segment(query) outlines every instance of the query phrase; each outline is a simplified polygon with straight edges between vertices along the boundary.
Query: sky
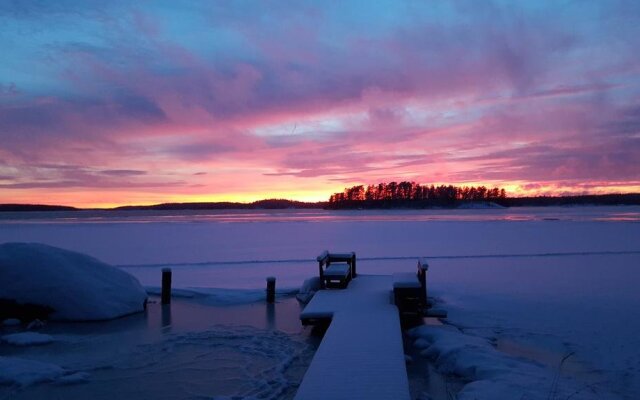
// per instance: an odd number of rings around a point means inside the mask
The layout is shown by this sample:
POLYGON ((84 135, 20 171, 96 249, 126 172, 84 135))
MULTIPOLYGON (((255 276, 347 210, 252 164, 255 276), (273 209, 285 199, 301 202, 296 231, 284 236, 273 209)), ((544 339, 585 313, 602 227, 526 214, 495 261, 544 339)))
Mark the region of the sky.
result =
POLYGON ((636 1, 235 1, 0 1, 0 203, 48 203, 86 207, 196 201, 251 201, 263 198, 286 198, 311 201, 328 199, 329 195, 351 185, 406 180, 427 184, 485 185, 504 187, 510 195, 640 192, 640 3, 636 1))

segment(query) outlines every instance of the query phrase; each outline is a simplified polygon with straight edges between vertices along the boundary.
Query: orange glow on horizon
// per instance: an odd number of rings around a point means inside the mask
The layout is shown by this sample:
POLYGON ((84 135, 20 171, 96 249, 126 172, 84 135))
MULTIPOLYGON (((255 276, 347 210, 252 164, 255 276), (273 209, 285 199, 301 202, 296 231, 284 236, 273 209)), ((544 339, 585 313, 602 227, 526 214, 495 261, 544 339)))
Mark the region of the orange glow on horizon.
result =
MULTIPOLYGON (((250 192, 207 194, 173 194, 119 191, 83 191, 77 190, 58 193, 47 193, 43 191, 25 192, 6 193, 0 199, 0 203, 27 204, 39 204, 62 205, 83 208, 111 208, 130 205, 151 205, 163 203, 231 202, 246 203, 267 199, 284 199, 307 202, 327 201, 330 195, 337 192, 341 192, 344 188, 362 184, 355 182, 316 190, 312 189, 298 190, 285 190, 265 192, 250 192)), ((432 183, 436 186, 440 185, 500 187, 506 190, 509 197, 615 194, 626 193, 640 193, 640 183, 633 182, 633 184, 600 182, 590 183, 588 187, 581 185, 566 185, 554 183, 540 183, 533 184, 526 182, 474 182, 470 181, 457 183, 432 183)), ((375 182, 368 182, 363 185, 372 184, 375 182)))
POLYGON ((78 192, 54 194, 28 195, 13 196, 8 198, 0 198, 0 204, 36 204, 59 205, 81 208, 113 208, 123 206, 142 206, 166 203, 228 202, 249 203, 260 200, 271 199, 286 199, 296 201, 310 202, 327 201, 331 193, 323 191, 292 191, 257 193, 200 194, 183 194, 167 195, 155 193, 102 192, 78 192))

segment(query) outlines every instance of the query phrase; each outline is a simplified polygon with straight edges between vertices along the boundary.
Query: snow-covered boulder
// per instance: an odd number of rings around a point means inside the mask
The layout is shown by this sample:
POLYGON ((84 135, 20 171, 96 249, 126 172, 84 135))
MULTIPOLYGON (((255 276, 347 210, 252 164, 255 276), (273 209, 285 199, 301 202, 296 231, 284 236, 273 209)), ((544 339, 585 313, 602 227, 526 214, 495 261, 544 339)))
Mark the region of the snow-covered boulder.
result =
POLYGON ((147 294, 136 278, 124 271, 86 255, 46 245, 33 243, 8 243, 0 245, 0 300, 7 302, 14 302, 18 305, 34 305, 52 310, 48 318, 58 320, 105 320, 143 311, 146 303, 147 294))

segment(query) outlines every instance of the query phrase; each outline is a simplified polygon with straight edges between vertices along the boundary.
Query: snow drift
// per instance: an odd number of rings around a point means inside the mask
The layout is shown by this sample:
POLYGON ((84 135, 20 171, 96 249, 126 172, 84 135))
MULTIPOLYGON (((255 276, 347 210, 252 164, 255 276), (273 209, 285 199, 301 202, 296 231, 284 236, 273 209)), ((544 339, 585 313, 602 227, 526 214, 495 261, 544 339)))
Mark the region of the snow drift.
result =
POLYGON ((570 377, 561 375, 559 370, 553 371, 540 364, 522 358, 510 356, 497 350, 485 338, 464 334, 451 325, 439 326, 429 326, 425 325, 410 330, 409 335, 416 339, 413 345, 421 349, 421 355, 430 358, 441 373, 455 375, 469 381, 457 395, 456 399, 483 400, 498 400, 527 399, 538 400, 561 399, 601 400, 611 398, 608 394, 596 392, 590 385, 576 381, 570 377))
POLYGON ((57 320, 69 320, 82 321, 111 319, 144 310, 147 294, 136 278, 126 272, 83 254, 41 244, 31 243, 7 243, 0 245, 0 299, 22 305, 34 305, 48 308, 52 310, 49 318, 57 320))

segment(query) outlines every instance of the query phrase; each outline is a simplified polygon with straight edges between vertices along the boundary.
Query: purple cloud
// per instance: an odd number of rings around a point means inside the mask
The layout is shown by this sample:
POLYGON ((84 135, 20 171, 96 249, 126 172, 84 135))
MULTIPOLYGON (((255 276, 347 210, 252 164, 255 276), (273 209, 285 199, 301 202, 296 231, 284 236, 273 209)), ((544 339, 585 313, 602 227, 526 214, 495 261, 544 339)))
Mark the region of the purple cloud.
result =
POLYGON ((429 181, 525 181, 532 188, 540 182, 637 181, 640 89, 637 48, 640 44, 640 9, 634 1, 596 2, 581 6, 553 2, 510 4, 462 1, 432 5, 403 2, 377 2, 363 9, 354 4, 253 4, 251 8, 238 4, 151 4, 134 7, 123 1, 99 5, 24 2, 0 5, 0 34, 6 36, 5 63, 0 72, 0 174, 16 178, 13 189, 36 187, 42 174, 56 187, 73 186, 99 178, 97 186, 165 183, 168 172, 180 175, 174 182, 179 190, 185 182, 208 193, 222 182, 267 177, 279 186, 295 188, 304 180, 324 188, 335 184, 408 177, 429 181), (81 178, 67 176, 71 173, 39 165, 72 165, 81 178), (199 173, 223 168, 229 175, 199 173), (36 66, 38 75, 26 73, 36 66))

